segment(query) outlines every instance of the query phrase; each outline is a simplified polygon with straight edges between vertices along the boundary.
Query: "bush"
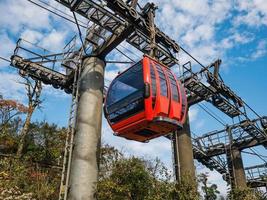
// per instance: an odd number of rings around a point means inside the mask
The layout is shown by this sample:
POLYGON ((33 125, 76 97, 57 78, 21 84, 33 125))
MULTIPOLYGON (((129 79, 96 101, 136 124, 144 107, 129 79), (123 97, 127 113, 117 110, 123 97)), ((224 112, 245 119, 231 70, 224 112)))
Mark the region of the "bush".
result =
POLYGON ((266 198, 259 192, 253 189, 246 187, 248 188, 239 188, 233 189, 230 193, 231 198, 235 200, 266 200, 266 198))
POLYGON ((23 197, 16 199, 22 199, 28 197, 30 193, 30 198, 27 199, 33 199, 48 200, 57 199, 59 190, 58 190, 60 182, 60 175, 61 175, 60 171, 56 171, 51 169, 46 169, 39 167, 35 164, 31 164, 28 162, 24 162, 20 160, 13 158, 5 158, 0 160, 0 191, 4 192, 4 194, 10 193, 11 196, 18 195, 22 195, 23 193, 23 197))

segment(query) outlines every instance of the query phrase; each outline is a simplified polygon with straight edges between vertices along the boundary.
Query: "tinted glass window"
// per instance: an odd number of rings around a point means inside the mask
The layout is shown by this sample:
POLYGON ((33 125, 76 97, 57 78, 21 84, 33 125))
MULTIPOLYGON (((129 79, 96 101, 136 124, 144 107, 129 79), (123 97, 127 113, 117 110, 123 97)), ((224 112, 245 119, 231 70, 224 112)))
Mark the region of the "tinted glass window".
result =
POLYGON ((155 65, 159 74, 160 81, 160 85, 161 95, 166 96, 167 96, 167 82, 165 76, 165 74, 164 74, 162 69, 160 65, 156 63, 155 64, 155 65))
POLYGON ((186 97, 187 99, 186 95, 185 90, 183 86, 180 86, 182 101, 182 115, 184 115, 186 111, 185 108, 186 110, 186 97))
POLYGON ((177 86, 176 81, 173 75, 170 71, 167 71, 170 81, 172 93, 172 99, 175 101, 179 102, 179 94, 177 86))
POLYGON ((150 71, 152 86, 152 96, 154 96, 155 98, 156 94, 156 80, 154 68, 150 65, 150 71))
POLYGON ((156 98, 156 78, 154 69, 151 64, 150 62, 150 73, 151 79, 152 95, 152 106, 154 109, 156 98))
POLYGON ((114 123, 121 120, 126 118, 144 109, 143 97, 144 93, 144 87, 143 72, 142 67, 140 63, 138 63, 130 69, 121 75, 113 81, 108 93, 106 106, 108 115, 110 122, 114 123))
POLYGON ((109 90, 109 94, 107 101, 107 105, 110 105, 117 102, 126 97, 128 97, 132 94, 139 93, 137 92, 142 93, 144 92, 144 88, 143 73, 142 68, 140 64, 138 64, 127 71, 117 78, 116 79, 112 84, 109 90))

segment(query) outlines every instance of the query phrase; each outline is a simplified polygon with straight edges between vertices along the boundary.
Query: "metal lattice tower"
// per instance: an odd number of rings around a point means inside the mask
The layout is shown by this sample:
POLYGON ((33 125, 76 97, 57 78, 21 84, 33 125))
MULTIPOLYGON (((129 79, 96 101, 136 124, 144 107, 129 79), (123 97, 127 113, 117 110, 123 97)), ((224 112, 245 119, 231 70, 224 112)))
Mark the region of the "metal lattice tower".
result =
POLYGON ((77 105, 79 96, 79 92, 78 85, 79 87, 78 79, 80 75, 81 71, 80 55, 75 55, 71 52, 74 52, 76 45, 76 38, 74 38, 63 48, 66 50, 63 57, 64 57, 63 63, 67 63, 70 67, 73 66, 74 72, 72 71, 67 70, 66 72, 67 74, 74 73, 73 75, 73 79, 71 103, 71 107, 69 115, 67 134, 66 138, 64 154, 63 165, 61 179, 60 188, 59 199, 66 199, 67 197, 67 193, 69 181, 70 170, 72 155, 73 146, 73 142, 75 131, 76 114, 77 110, 77 105))

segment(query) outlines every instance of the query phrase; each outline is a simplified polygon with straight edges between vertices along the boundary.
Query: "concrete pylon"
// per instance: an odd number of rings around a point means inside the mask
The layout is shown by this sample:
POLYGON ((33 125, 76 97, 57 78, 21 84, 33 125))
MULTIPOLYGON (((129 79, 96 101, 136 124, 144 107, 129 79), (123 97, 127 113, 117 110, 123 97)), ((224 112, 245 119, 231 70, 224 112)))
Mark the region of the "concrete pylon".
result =
POLYGON ((96 57, 86 57, 83 61, 81 75, 79 81, 79 94, 78 107, 76 119, 76 126, 74 138, 74 146, 70 171, 70 179, 68 199, 71 200, 94 200, 98 177, 99 149, 101 138, 102 110, 104 81, 104 74, 105 62, 96 57))
POLYGON ((191 135, 190 131, 189 118, 187 117, 186 121, 183 126, 183 129, 178 131, 177 132, 178 147, 179 169, 180 167, 179 173, 181 174, 178 174, 182 177, 186 175, 190 175, 191 177, 195 177, 195 169, 193 155, 193 151, 192 144, 191 135))
POLYGON ((233 167, 234 183, 236 188, 243 188, 247 187, 246 180, 246 178, 243 164, 241 152, 239 149, 232 149, 232 163, 233 167))
POLYGON ((173 162, 174 167, 173 169, 175 174, 175 178, 178 183, 180 180, 180 167, 179 160, 178 143, 178 139, 177 132, 174 132, 172 135, 172 147, 173 157, 174 161, 173 159, 174 164, 173 162))

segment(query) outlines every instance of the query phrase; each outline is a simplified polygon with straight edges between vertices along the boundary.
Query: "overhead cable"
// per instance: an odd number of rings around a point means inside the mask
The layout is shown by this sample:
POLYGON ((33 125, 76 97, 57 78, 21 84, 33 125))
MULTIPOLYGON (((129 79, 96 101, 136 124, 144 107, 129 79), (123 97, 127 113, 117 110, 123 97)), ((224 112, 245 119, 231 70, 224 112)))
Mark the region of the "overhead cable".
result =
POLYGON ((121 53, 123 55, 134 63, 135 63, 135 61, 124 53, 125 52, 122 52, 119 48, 115 47, 115 49, 121 53))
POLYGON ((226 124, 225 124, 221 121, 215 116, 201 105, 202 104, 196 104, 201 108, 213 118, 218 122, 224 126, 226 126, 226 124))
MULTIPOLYGON (((72 23, 76 24, 76 22, 62 15, 58 14, 58 13, 47 8, 46 7, 39 4, 31 0, 26 0, 32 3, 33 4, 34 4, 39 7, 46 10, 47 11, 48 11, 66 20, 72 23)), ((83 25, 79 25, 82 26, 80 27, 87 28, 87 27, 83 25)))
POLYGON ((11 61, 8 59, 0 56, 0 59, 10 63, 11 61))
MULTIPOLYGON (((72 23, 77 24, 77 21, 75 20, 70 19, 58 13, 47 8, 46 7, 39 4, 31 0, 26 0, 28 1, 54 14, 66 20, 67 20, 72 23)), ((191 54, 187 51, 181 46, 180 45, 180 49, 184 52, 196 62, 202 67, 204 68, 202 69, 207 69, 207 67, 206 67, 198 60, 191 54)), ((261 116, 245 102, 242 100, 247 107, 256 115, 259 117, 261 116)), ((37 0, 40 2, 51 7, 56 10, 62 13, 63 12, 58 9, 52 6, 47 3, 40 0, 37 0)), ((87 28, 87 26, 80 24, 79 25, 80 27, 87 28)), ((130 58, 124 54, 122 55, 125 55, 129 60, 130 58)), ((116 48, 121 54, 122 52, 116 48)), ((131 60, 133 61, 132 58, 131 60)))

